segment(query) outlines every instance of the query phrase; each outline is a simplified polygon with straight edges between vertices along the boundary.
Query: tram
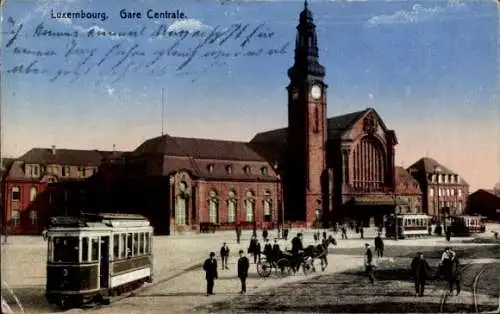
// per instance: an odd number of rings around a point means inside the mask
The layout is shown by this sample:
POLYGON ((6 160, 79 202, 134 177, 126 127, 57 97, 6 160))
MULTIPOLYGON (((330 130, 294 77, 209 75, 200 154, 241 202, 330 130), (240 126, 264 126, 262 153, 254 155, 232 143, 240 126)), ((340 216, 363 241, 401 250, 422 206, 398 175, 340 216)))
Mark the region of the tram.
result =
POLYGON ((405 215, 400 215, 389 217, 386 223, 386 238, 396 238, 397 233, 398 238, 402 239, 410 237, 420 237, 429 236, 429 232, 428 230, 431 219, 431 217, 423 214, 409 214, 405 215), (396 220, 398 229, 396 234, 396 220))
POLYGON ((461 215, 459 216, 452 217, 451 222, 450 230, 453 235, 458 236, 468 236, 472 234, 479 233, 484 233, 485 231, 484 217, 478 215, 476 216, 461 215))
POLYGON ((153 229, 148 220, 141 215, 107 214, 83 214, 76 217, 52 217, 45 236, 48 243, 46 289, 45 296, 49 303, 57 305, 63 309, 80 306, 89 301, 105 304, 109 304, 109 297, 118 295, 138 288, 146 282, 152 282, 153 266, 152 243, 153 229))

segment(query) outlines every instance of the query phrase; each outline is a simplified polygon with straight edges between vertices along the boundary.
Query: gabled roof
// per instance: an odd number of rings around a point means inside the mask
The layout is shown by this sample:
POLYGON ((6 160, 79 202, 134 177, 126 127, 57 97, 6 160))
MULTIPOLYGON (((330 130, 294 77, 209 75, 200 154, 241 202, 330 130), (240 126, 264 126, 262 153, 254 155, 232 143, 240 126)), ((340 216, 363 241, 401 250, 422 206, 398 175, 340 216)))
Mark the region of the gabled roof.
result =
POLYGON ((248 143, 243 142, 209 139, 193 138, 173 137, 169 135, 165 135, 150 139, 141 144, 131 155, 135 156, 151 154, 161 154, 171 156, 181 156, 202 159, 228 160, 251 161, 266 161, 248 146, 248 143))
MULTIPOLYGON (((340 137, 343 133, 350 129, 353 125, 355 123, 370 111, 374 112, 376 115, 376 111, 372 108, 367 108, 362 110, 342 115, 331 117, 327 119, 328 139, 336 139, 340 137)), ((255 135, 251 142, 252 143, 260 144, 265 143, 285 143, 287 135, 287 128, 279 128, 281 129, 270 130, 272 131, 261 132, 255 135)), ((385 125, 382 122, 382 124, 385 129, 385 125)))
POLYGON ((490 189, 479 189, 474 192, 469 195, 471 195, 482 192, 490 194, 500 199, 500 190, 490 189))
MULTIPOLYGON (((451 170, 434 159, 429 157, 422 157, 413 164, 407 168, 407 171, 411 172, 411 169, 416 169, 416 171, 422 173, 422 172, 426 174, 433 173, 435 172, 436 166, 440 168, 442 174, 449 174, 458 175, 455 171, 451 170)), ((468 184, 460 175, 460 184, 463 185, 468 185, 468 184)))
POLYGON ((366 109, 338 116, 335 116, 327 119, 328 138, 338 138, 356 122, 364 116, 369 111, 374 109, 370 108, 366 108, 366 109))
POLYGON ((29 164, 49 164, 70 165, 93 166, 98 166, 104 157, 117 153, 110 151, 86 150, 68 149, 55 149, 53 150, 49 148, 33 148, 16 160, 29 164))
POLYGON ((407 171, 402 167, 398 166, 396 166, 396 181, 399 182, 405 182, 418 185, 418 181, 407 171))

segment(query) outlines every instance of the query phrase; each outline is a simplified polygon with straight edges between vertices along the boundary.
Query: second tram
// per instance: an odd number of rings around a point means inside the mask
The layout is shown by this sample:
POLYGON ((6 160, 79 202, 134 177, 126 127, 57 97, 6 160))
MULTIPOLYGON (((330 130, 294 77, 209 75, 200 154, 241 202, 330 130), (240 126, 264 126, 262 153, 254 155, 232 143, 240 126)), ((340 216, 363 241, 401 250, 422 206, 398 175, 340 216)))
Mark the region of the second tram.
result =
POLYGON ((398 215, 395 217, 393 216, 388 219, 386 223, 386 238, 396 238, 396 236, 400 239, 411 237, 421 237, 429 235, 429 225, 432 217, 422 214, 409 214, 405 215, 398 215), (396 233, 396 221, 397 223, 397 228, 398 228, 396 233))

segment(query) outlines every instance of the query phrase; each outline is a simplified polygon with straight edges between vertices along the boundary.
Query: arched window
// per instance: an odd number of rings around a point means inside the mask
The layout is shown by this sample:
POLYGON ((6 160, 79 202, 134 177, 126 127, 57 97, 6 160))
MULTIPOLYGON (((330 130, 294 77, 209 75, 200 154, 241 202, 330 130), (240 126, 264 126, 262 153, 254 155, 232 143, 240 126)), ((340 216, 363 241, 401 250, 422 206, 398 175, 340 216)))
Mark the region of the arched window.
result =
POLYGON ((38 219, 37 211, 35 210, 30 210, 29 215, 31 222, 32 225, 36 225, 37 223, 37 217, 38 219))
POLYGON ((209 193, 209 222, 214 223, 214 224, 218 223, 218 206, 217 193, 215 190, 211 190, 209 193))
POLYGON ((265 192, 263 204, 264 210, 264 221, 269 222, 273 219, 271 219, 272 215, 272 205, 271 192, 268 190, 265 191, 265 192))
POLYGON ((434 196, 434 188, 430 188, 429 191, 429 196, 432 197, 434 196))
POLYGON ((249 222, 253 222, 254 220, 254 215, 255 199, 254 194, 252 191, 248 191, 246 194, 246 201, 245 199, 246 205, 246 221, 249 222))
POLYGON ((37 188, 35 187, 31 187, 30 190, 30 199, 29 197, 30 202, 32 202, 36 199, 37 193, 37 188))
POLYGON ((175 224, 178 225, 186 225, 187 223, 187 215, 188 205, 187 207, 188 198, 186 193, 187 189, 187 184, 184 182, 180 182, 179 185, 179 194, 176 196, 175 209, 174 213, 175 217, 175 224))
POLYGON ((314 133, 318 133, 319 131, 319 112, 317 107, 315 107, 314 112, 314 126, 313 131, 314 133))
POLYGON ((353 184, 355 188, 362 189, 367 191, 380 189, 384 185, 386 164, 385 166, 385 153, 379 142, 374 137, 364 137, 356 144, 353 150, 353 165, 354 169, 353 184))
POLYGON ((11 189, 11 200, 14 201, 20 201, 20 190, 19 186, 13 186, 11 189))
POLYGON ((236 193, 233 191, 229 191, 228 196, 228 222, 231 223, 235 223, 236 221, 236 197, 236 193))

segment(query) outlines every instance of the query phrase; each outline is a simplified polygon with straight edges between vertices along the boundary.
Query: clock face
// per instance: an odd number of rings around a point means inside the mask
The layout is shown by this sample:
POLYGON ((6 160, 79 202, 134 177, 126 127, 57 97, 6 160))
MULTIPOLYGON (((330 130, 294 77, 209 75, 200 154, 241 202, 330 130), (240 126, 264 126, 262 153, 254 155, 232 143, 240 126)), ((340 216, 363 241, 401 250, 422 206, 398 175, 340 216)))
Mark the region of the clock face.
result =
POLYGON ((322 92, 320 86, 316 85, 313 85, 311 89, 311 95, 313 99, 319 99, 321 96, 322 92))

